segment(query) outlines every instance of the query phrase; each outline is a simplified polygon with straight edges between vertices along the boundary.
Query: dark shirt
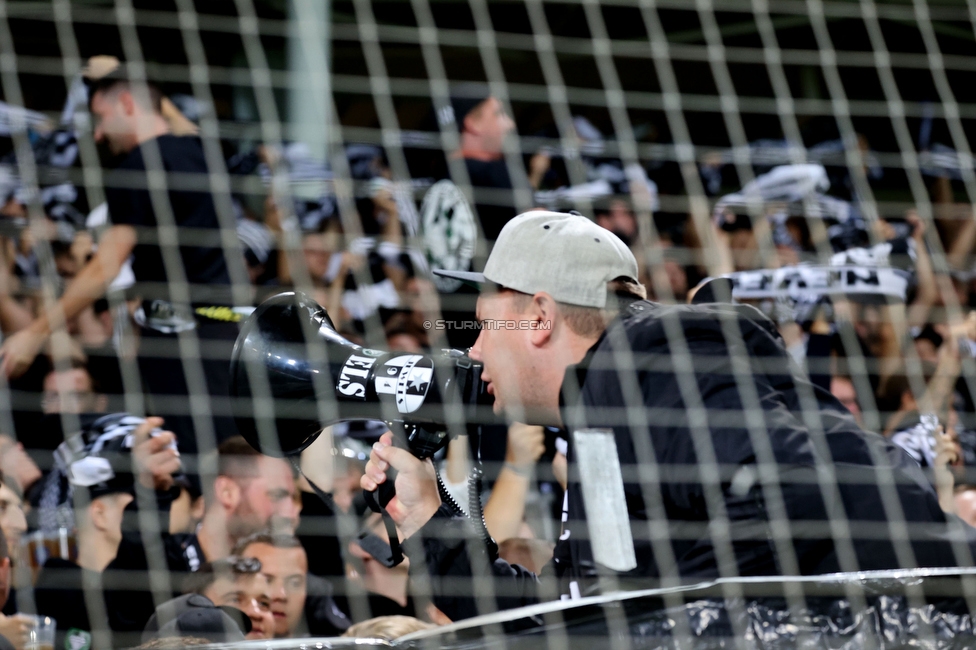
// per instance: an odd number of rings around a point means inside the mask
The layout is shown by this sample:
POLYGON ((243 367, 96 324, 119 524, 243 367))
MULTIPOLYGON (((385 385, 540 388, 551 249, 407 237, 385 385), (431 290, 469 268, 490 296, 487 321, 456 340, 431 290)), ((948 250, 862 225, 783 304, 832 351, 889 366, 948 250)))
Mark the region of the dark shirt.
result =
MULTIPOLYGON (((136 641, 155 611, 153 595, 149 589, 147 551, 139 534, 125 534, 116 557, 107 567, 105 573, 106 600, 111 628, 120 644, 126 642, 137 645, 136 641)), ((326 579, 309 574, 305 611, 305 620, 309 633, 318 636, 338 636, 352 624, 334 599, 332 585, 326 579)), ((188 575, 199 570, 207 560, 196 534, 162 535, 162 548, 170 579, 168 598, 184 594, 184 583, 188 575)), ((315 547, 307 553, 310 561, 319 555, 319 550, 315 547)), ((338 555, 338 538, 334 552, 338 555)))
POLYGON ((379 594, 369 592, 359 595, 335 596, 335 603, 352 619, 357 623, 372 618, 384 616, 404 616, 417 617, 414 599, 408 595, 406 605, 402 606, 396 601, 379 594), (364 605, 368 608, 364 614, 354 610, 352 600, 357 600, 356 605, 360 607, 364 605))
POLYGON ((339 606, 338 599, 334 596, 332 584, 325 579, 314 575, 308 575, 307 594, 304 609, 306 629, 301 631, 311 636, 328 637, 334 637, 339 636, 350 627, 352 623, 344 610, 339 606))
POLYGON ((506 223, 516 216, 516 211, 512 192, 513 186, 505 159, 486 161, 465 159, 466 166, 475 195, 475 208, 485 238, 489 243, 489 249, 506 223))
POLYGON ((408 597, 406 604, 402 606, 397 602, 387 597, 377 594, 370 593, 367 598, 371 617, 390 616, 403 616, 416 617, 416 611, 414 602, 412 598, 408 597))
MULTIPOLYGON (((464 158, 474 196, 474 205, 470 206, 479 223, 485 253, 490 251, 503 227, 515 217, 515 199, 512 192, 512 180, 508 173, 508 167, 504 159, 487 161, 464 158)), ((476 329, 466 327, 474 324, 478 291, 467 284, 463 284, 447 293, 441 293, 441 316, 450 323, 445 330, 449 347, 463 349, 473 346, 479 334, 476 329)), ((485 261, 477 258, 468 262, 468 266, 480 270, 485 261)), ((440 230, 436 228, 423 234, 426 239, 439 237, 440 230)), ((438 247, 446 247, 449 251, 456 245, 441 241, 438 247)), ((445 223, 451 224, 453 212, 447 211, 445 223)), ((444 235, 452 230, 450 225, 444 235)), ((465 261, 457 260, 461 265, 465 261)), ((483 248, 479 243, 477 249, 483 248)))
POLYGON ((308 572, 313 575, 331 578, 341 578, 345 576, 345 566, 338 534, 336 514, 331 503, 327 503, 316 495, 305 491, 300 493, 302 505, 301 516, 296 535, 301 542, 308 558, 308 572))
MULTIPOLYGON (((417 614, 413 598, 408 596, 406 605, 402 606, 397 602, 385 596, 368 592, 365 596, 365 603, 367 607, 367 617, 361 620, 384 616, 405 616, 416 617, 417 614)), ((338 604, 345 612, 350 612, 352 608, 350 601, 357 596, 344 596, 335 598, 338 604)))
POLYGON ((84 587, 86 582, 100 594, 101 574, 86 570, 73 562, 55 556, 47 560, 38 575, 34 590, 35 602, 38 614, 53 617, 57 623, 57 637, 55 643, 56 648, 65 648, 65 637, 69 634, 76 636, 83 636, 91 633, 92 628, 88 611, 84 587))
POLYGON ((136 290, 142 298, 169 300, 168 276, 160 246, 158 226, 172 222, 179 226, 178 240, 180 257, 187 282, 191 285, 191 302, 197 304, 231 304, 229 288, 230 278, 220 238, 218 218, 209 185, 208 172, 201 141, 197 138, 163 135, 132 150, 117 168, 106 175, 106 195, 110 220, 117 225, 125 224, 136 227, 138 238, 132 266, 137 282, 136 290), (164 208, 154 204, 148 187, 147 164, 144 155, 152 145, 156 145, 166 176, 168 203, 164 208), (156 208, 171 210, 171 217, 160 217, 156 208))
MULTIPOLYGON (((480 225, 480 229, 486 244, 484 251, 489 252, 504 225, 517 215, 514 205, 513 187, 505 159, 486 161, 465 158, 465 163, 473 191, 475 204, 471 206, 480 225)), ((450 347, 463 350, 474 345, 478 332, 474 329, 462 329, 465 322, 474 323, 478 291, 467 284, 463 284, 449 294, 441 294, 443 320, 457 324, 448 328, 445 332, 450 347)), ((474 265, 480 267, 476 260, 474 265)))
MULTIPOLYGON (((141 634, 146 624, 155 611, 155 604, 148 577, 149 563, 147 559, 147 550, 140 535, 136 533, 125 533, 116 557, 107 567, 103 575, 103 579, 110 626, 120 641, 138 645, 141 634)), ((183 534, 173 535, 163 534, 162 539, 162 549, 170 581, 164 594, 168 599, 182 594, 185 577, 198 569, 206 560, 195 534, 183 534)))

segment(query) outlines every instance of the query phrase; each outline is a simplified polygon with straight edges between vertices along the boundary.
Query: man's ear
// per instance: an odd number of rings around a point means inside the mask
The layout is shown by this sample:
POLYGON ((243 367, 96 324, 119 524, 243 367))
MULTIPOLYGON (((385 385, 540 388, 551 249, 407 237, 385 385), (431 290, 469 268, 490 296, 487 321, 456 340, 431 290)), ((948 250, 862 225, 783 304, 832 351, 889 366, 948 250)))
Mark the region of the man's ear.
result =
POLYGON ((472 110, 463 118, 462 131, 477 135, 480 133, 480 112, 477 108, 472 110))
POLYGON ((214 490, 216 502, 220 504, 224 509, 230 512, 234 511, 240 502, 241 496, 240 491, 240 487, 231 477, 219 476, 214 480, 214 490))
POLYGON ((136 111, 136 103, 131 91, 127 89, 121 89, 118 93, 117 97, 123 112, 126 116, 132 116, 136 111))
POLYGON ((530 327, 530 340, 533 346, 540 347, 545 345, 551 340, 558 310, 555 300, 547 293, 541 292, 534 295, 528 309, 521 316, 523 322, 528 321, 527 326, 520 323, 519 327, 530 327))
POLYGON ((96 498, 92 500, 88 507, 88 515, 90 524, 97 530, 104 531, 107 527, 107 512, 105 500, 96 498))
POLYGON ((917 403, 910 389, 906 389, 901 395, 900 404, 900 410, 906 411, 915 410, 917 407, 917 403))

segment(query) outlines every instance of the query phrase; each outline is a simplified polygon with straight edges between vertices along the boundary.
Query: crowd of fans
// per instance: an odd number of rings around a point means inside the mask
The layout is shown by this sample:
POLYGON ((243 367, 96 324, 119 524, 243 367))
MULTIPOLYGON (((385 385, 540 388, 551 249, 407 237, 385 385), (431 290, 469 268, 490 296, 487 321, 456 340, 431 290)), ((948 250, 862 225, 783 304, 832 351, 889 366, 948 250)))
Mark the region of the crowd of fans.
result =
MULTIPOLYGON (((435 114, 440 128, 457 130, 458 151, 448 153, 445 172, 421 179, 399 176, 382 147, 352 143, 345 150, 355 200, 346 206, 335 196, 336 171, 298 143, 257 145, 228 156, 232 212, 252 303, 297 286, 326 308, 340 334, 357 343, 411 352, 472 345, 474 289, 430 274, 431 267, 465 270, 480 263, 501 227, 523 207, 583 210, 634 249, 650 299, 666 303, 690 300, 703 279, 724 276, 729 283, 702 288, 758 307, 774 319, 800 369, 841 401, 865 427, 891 437, 932 473, 944 507, 976 526, 976 482, 965 469, 976 464, 976 402, 970 381, 976 344, 976 287, 971 255, 976 236, 972 205, 954 202, 952 170, 927 169, 932 203, 877 217, 865 213, 862 193, 846 168, 815 163, 755 166, 756 177, 727 193, 731 162, 719 151, 703 160, 699 172, 716 208, 711 216, 660 212, 654 166, 615 159, 604 152, 604 137, 586 118, 575 118, 576 153, 542 150, 514 160, 503 145, 516 126, 498 98, 468 88, 435 114)), ((301 474, 283 460, 258 455, 239 437, 216 431, 217 450, 196 442, 199 456, 189 454, 173 422, 122 414, 133 407, 134 320, 140 301, 131 299, 134 275, 127 266, 112 281, 110 292, 66 322, 24 372, 10 374, 10 417, 0 421, 0 639, 22 649, 32 613, 56 617, 60 647, 99 647, 111 633, 114 647, 130 647, 168 636, 221 640, 340 634, 389 638, 449 621, 413 589, 408 562, 390 569, 381 557, 389 539, 381 518, 366 508, 358 486, 371 445, 386 430, 381 423, 344 423, 328 429, 301 457, 301 474)), ((35 192, 20 182, 16 159, 0 164, 0 326, 6 338, 25 328, 73 281, 98 247, 107 208, 86 205, 66 171, 80 164, 74 116, 87 110, 82 100, 58 129, 32 132, 35 162, 57 180, 35 192)), ((444 484, 463 508, 468 505, 467 473, 476 461, 485 467, 484 517, 503 558, 538 572, 551 556, 566 479, 565 441, 560 431, 514 424, 472 442, 458 437, 436 461, 444 484)), ((159 109, 170 133, 193 139, 197 128, 177 107, 193 100, 174 96, 159 109)), ((878 171, 867 165, 862 174, 868 183, 878 171)), ((810 153, 836 150, 829 141, 810 153)), ((758 143, 766 152, 786 144, 758 143)))

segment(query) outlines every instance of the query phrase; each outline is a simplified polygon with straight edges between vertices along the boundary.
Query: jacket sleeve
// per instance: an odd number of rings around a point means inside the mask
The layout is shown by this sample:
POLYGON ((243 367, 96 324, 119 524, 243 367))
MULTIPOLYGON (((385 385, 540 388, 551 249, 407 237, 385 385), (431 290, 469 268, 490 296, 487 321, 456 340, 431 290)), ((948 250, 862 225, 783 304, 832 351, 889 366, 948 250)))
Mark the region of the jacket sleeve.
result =
MULTIPOLYGON (((512 565, 499 558, 491 562, 485 543, 474 533, 467 518, 454 515, 448 506, 442 505, 435 515, 405 546, 409 554, 415 557, 422 552, 429 577, 433 603, 453 621, 538 603, 538 576, 518 565, 512 565)), ((412 571, 418 566, 419 562, 411 562, 412 571)))

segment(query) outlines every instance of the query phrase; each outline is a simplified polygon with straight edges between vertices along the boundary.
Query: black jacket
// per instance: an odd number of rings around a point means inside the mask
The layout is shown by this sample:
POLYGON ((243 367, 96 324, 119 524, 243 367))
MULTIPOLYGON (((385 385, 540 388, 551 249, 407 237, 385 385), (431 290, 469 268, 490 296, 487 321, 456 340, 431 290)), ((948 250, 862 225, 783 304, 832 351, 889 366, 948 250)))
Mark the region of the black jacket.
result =
MULTIPOLYGON (((821 573, 921 566, 956 566, 970 563, 976 531, 940 510, 935 492, 911 457, 879 435, 861 430, 838 400, 795 373, 774 324, 751 306, 718 304, 665 306, 639 300, 614 321, 580 364, 568 369, 561 394, 563 421, 569 432, 570 481, 565 502, 563 532, 549 568, 558 580, 558 594, 575 597, 593 594, 600 575, 622 581, 662 577, 697 578, 821 573), (588 429, 613 430, 636 559, 635 569, 617 573, 594 563, 590 535, 599 540, 601 530, 589 531, 572 432, 588 429), (912 542, 893 543, 891 539, 905 539, 904 520, 912 542), (949 541, 962 540, 959 558, 949 541), (644 409, 624 409, 642 399, 644 409), (889 480, 890 489, 879 491, 878 484, 889 480), (789 526, 772 527, 770 521, 785 521, 789 526)), ((490 570, 498 608, 536 603, 541 594, 537 576, 499 560, 488 566, 483 544, 471 543, 466 524, 445 506, 421 531, 420 540, 433 583, 436 605, 454 621, 481 613, 454 578, 490 570)))
POLYGON ((56 620, 57 628, 55 648, 65 648, 65 636, 90 637, 92 627, 88 611, 85 590, 86 582, 96 594, 101 584, 101 574, 84 569, 74 562, 57 557, 51 557, 45 562, 38 575, 34 587, 34 595, 36 610, 39 615, 52 617, 56 620))
MULTIPOLYGON (((102 578, 110 627, 123 645, 138 645, 145 625, 155 611, 155 600, 149 578, 149 557, 143 536, 137 532, 129 532, 124 534, 116 556, 103 573, 102 578)), ((159 595, 167 599, 181 595, 183 591, 183 583, 187 575, 197 570, 206 560, 195 534, 164 534, 159 537, 159 546, 151 552, 159 551, 164 562, 168 578, 159 595)))

